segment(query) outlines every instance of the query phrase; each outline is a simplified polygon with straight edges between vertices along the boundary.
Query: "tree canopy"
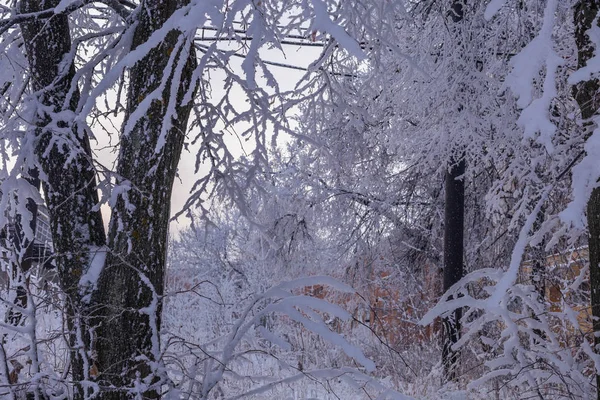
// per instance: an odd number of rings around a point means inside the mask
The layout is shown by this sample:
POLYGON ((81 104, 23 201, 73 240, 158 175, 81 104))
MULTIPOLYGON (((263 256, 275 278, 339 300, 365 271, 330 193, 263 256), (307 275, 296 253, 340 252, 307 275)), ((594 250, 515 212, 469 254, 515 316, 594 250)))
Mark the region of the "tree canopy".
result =
POLYGON ((579 0, 406 1, 248 0, 24 0, 0 2, 0 207, 1 269, 7 282, 0 299, 6 317, 0 325, 0 394, 15 399, 239 398, 264 396, 397 398, 449 396, 569 398, 600 397, 600 294, 600 157, 598 121, 600 2, 579 0), (191 193, 173 193, 174 182, 189 171, 177 170, 186 151, 195 159, 191 193), (284 57, 301 46, 318 50, 306 66, 291 65, 284 57), (292 89, 284 89, 282 68, 294 68, 305 73, 292 89), (172 236, 170 221, 189 217, 192 226, 172 236), (182 209, 171 212, 173 196, 187 198, 182 209), (317 394, 294 382, 311 381, 317 394), (43 228, 49 228, 51 240, 42 239, 43 228))

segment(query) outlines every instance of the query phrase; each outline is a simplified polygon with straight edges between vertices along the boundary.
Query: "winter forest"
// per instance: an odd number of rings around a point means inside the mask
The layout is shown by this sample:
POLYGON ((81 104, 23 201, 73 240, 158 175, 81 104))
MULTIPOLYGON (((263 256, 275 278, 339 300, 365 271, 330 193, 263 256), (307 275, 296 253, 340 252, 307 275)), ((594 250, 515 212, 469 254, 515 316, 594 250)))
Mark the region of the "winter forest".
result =
POLYGON ((0 400, 240 399, 325 400, 446 399, 600 399, 600 0, 0 0, 0 400))

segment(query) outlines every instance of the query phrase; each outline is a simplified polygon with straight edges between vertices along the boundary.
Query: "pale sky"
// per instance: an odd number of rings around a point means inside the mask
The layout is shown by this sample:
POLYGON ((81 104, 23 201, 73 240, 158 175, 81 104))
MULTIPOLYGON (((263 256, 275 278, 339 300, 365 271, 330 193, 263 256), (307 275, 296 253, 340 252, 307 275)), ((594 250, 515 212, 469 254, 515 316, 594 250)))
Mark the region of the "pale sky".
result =
MULTIPOLYGON (((188 151, 183 151, 178 170, 180 179, 176 179, 173 190, 171 209, 172 215, 182 208, 189 196, 192 187, 197 178, 194 174, 196 146, 188 151)), ((320 55, 321 48, 315 47, 304 47, 284 45, 285 57, 278 51, 267 51, 260 53, 265 60, 306 67, 320 55)), ((96 132, 98 142, 91 145, 97 153, 99 162, 108 167, 112 167, 117 154, 114 150, 114 146, 118 141, 116 134, 111 138, 104 134, 96 132)), ((279 82, 282 91, 291 90, 306 72, 287 68, 272 66, 271 71, 279 82)), ((186 217, 182 216, 171 224, 171 230, 174 234, 181 228, 190 225, 186 217)), ((215 97, 223 96, 222 85, 218 81, 212 84, 215 97)), ((106 204, 102 209, 105 225, 107 225, 110 217, 110 209, 106 204)), ((111 122, 117 129, 121 127, 122 116, 111 116, 111 122)), ((243 77, 241 66, 242 58, 232 58, 232 63, 243 77)), ((232 147, 239 150, 240 146, 237 138, 232 137, 232 147)), ((244 97, 240 95, 240 101, 245 101, 244 97)), ((214 79, 218 79, 217 74, 213 74, 214 79)), ((260 78, 256 80, 260 83, 260 78)))

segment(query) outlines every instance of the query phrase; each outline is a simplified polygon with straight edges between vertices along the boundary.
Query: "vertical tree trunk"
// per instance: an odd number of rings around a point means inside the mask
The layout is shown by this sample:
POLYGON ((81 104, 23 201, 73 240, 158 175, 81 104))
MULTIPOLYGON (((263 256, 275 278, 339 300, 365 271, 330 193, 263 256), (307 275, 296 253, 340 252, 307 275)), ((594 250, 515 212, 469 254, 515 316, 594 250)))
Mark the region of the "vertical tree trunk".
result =
MULTIPOLYGON (((87 378, 85 366, 87 355, 86 344, 77 339, 77 329, 82 329, 81 325, 87 313, 86 306, 81 301, 78 289, 79 278, 88 269, 90 246, 101 246, 105 244, 105 234, 100 211, 92 211, 98 200, 95 171, 88 136, 84 127, 75 126, 68 120, 59 122, 52 128, 45 128, 55 116, 49 114, 69 110, 74 111, 79 99, 79 93, 76 89, 68 101, 67 94, 71 88, 75 70, 74 61, 65 59, 71 49, 71 39, 67 15, 55 15, 50 18, 33 19, 20 25, 31 73, 32 88, 41 105, 48 108, 38 110, 34 131, 28 133, 26 140, 35 142, 35 154, 37 162, 47 179, 44 185, 44 191, 49 214, 60 284, 66 296, 66 314, 71 350, 72 379, 76 382, 75 398, 80 398, 84 393, 77 383, 87 378), (61 69, 61 63, 65 61, 68 67, 61 69)), ((20 4, 20 13, 31 13, 57 6, 60 0, 22 0, 20 4)))
MULTIPOLYGON (((536 247, 532 248, 530 253, 532 261, 531 274, 531 280, 532 282, 538 297, 538 301, 543 305, 545 311, 546 297, 546 274, 547 262, 545 248, 546 241, 542 240, 536 247)), ((545 207, 542 207, 533 228, 534 232, 539 231, 544 221, 545 207)), ((536 328, 532 331, 538 337, 534 337, 535 343, 540 343, 546 337, 544 331, 536 328)), ((539 321, 539 317, 533 313, 532 317, 539 321)))
MULTIPOLYGON (((587 217, 589 234, 588 238, 589 250, 591 303, 594 337, 594 350, 600 353, 600 188, 595 188, 592 193, 587 206, 587 217)), ((575 29, 575 38, 578 50, 578 68, 585 67, 587 63, 599 49, 595 49, 587 33, 597 17, 600 10, 600 0, 581 0, 576 4, 574 17, 575 29)), ((584 127, 592 128, 590 119, 597 114, 600 103, 600 96, 599 92, 600 86, 598 79, 591 79, 574 86, 574 96, 580 108, 584 127)), ((596 371, 597 398, 600 400, 600 371, 596 371)))
MULTIPOLYGON (((191 104, 182 105, 183 97, 190 87, 196 58, 190 41, 181 41, 180 33, 172 30, 163 41, 137 62, 130 72, 126 116, 127 122, 147 96, 159 87, 164 77, 168 79, 159 99, 155 100, 128 132, 123 132, 117 172, 122 181, 128 181, 132 188, 125 197, 119 199, 112 215, 109 238, 109 254, 90 305, 81 300, 79 280, 90 264, 90 251, 105 244, 106 240, 100 213, 93 210, 98 201, 94 166, 87 132, 68 121, 55 121, 56 115, 39 112, 35 131, 30 133, 29 140, 35 141, 37 162, 46 177, 44 190, 48 207, 61 285, 67 297, 66 314, 70 333, 72 376, 75 386, 74 398, 82 398, 84 392, 79 382, 91 379, 89 359, 92 355, 99 371, 99 382, 103 388, 100 399, 125 399, 136 384, 146 399, 159 397, 153 367, 159 348, 160 315, 172 186, 181 152, 191 104), (89 326, 82 327, 93 308, 95 338, 86 337, 89 326), (171 94, 171 83, 179 90, 171 94), (85 341, 77 340, 77 329, 85 341), (93 340, 94 350, 89 348, 89 339, 93 340), (44 128, 52 121, 54 129, 44 128)), ((80 93, 76 89, 69 100, 66 96, 74 83, 75 65, 65 58, 71 50, 71 40, 67 15, 53 15, 52 17, 29 20, 21 24, 26 51, 32 74, 32 89, 37 93, 40 103, 56 113, 66 110, 75 111, 80 93)), ((143 1, 136 23, 133 49, 145 42, 183 4, 184 0, 143 1)), ((59 0, 22 0, 20 12, 31 13, 58 6, 59 0)))
MULTIPOLYGON (((600 260, 600 189, 596 188, 593 192, 588 202, 587 211, 587 215, 589 234, 589 251, 590 273, 591 303, 594 338, 594 349, 596 353, 600 353, 600 260)), ((600 400, 600 371, 596 371, 597 398, 600 400)))
MULTIPOLYGON (((171 31, 161 43, 134 65, 130 72, 125 126, 144 98, 159 87, 162 79, 169 78, 160 100, 154 100, 149 108, 130 131, 122 134, 117 173, 124 180, 130 182, 132 189, 127 192, 127 199, 121 197, 118 201, 110 222, 109 247, 111 251, 99 279, 93 301, 98 309, 99 324, 95 346, 101 385, 117 388, 101 394, 101 398, 114 400, 129 398, 125 388, 132 388, 136 380, 150 386, 142 390, 144 398, 157 398, 160 379, 151 365, 157 361, 161 320, 160 316, 167 248, 171 191, 184 140, 191 104, 181 105, 183 97, 190 87, 196 58, 190 42, 179 47, 180 32, 171 31), (177 85, 175 117, 168 116, 172 82, 177 85), (164 140, 160 137, 163 126, 169 122, 164 140), (170 56, 175 58, 173 67, 168 67, 170 56), (178 71, 176 66, 184 63, 184 69, 178 71)), ((143 1, 134 37, 133 49, 145 42, 156 29, 160 28, 180 5, 181 0, 143 1)))
MULTIPOLYGON (((464 176, 466 163, 463 157, 456 165, 451 165, 445 175, 445 205, 444 228, 444 261, 443 284, 444 292, 461 279, 463 275, 464 223, 464 199, 465 193, 464 176)), ((462 309, 456 309, 450 317, 443 319, 444 332, 442 356, 446 381, 450 381, 456 379, 456 368, 458 360, 458 353, 451 348, 460 339, 460 320, 462 316, 462 309)))
MULTIPOLYGON (((443 288, 444 292, 461 279, 464 273, 463 266, 464 238, 464 212, 465 190, 464 175, 466 167, 466 159, 462 156, 459 160, 451 159, 445 177, 445 204, 444 227, 444 259, 443 288)), ((460 339, 460 320, 462 316, 462 309, 457 309, 449 316, 443 319, 444 335, 443 339, 442 358, 444 368, 445 380, 451 381, 456 379, 458 359, 458 352, 451 348, 460 339)), ((449 13, 454 23, 458 23, 463 20, 465 3, 463 0, 455 0, 449 13)))

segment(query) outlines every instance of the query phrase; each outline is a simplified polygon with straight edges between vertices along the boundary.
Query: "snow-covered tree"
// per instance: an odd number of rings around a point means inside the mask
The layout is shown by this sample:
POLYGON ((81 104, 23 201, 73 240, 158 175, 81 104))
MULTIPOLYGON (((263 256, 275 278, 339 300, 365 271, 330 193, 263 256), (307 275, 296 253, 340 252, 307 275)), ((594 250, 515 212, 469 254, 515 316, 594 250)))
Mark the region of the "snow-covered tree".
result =
MULTIPOLYGON (((135 394, 149 398, 159 397, 169 378, 161 367, 160 332, 171 193, 183 147, 198 142, 197 167, 208 165, 208 172, 197 181, 189 204, 202 202, 208 193, 224 193, 242 207, 241 193, 265 165, 270 130, 274 134, 289 130, 284 119, 288 104, 283 104, 276 80, 262 56, 267 49, 280 49, 288 36, 324 44, 324 54, 311 65, 315 70, 324 66, 330 50, 338 47, 359 58, 363 54, 358 41, 344 29, 352 21, 355 32, 359 32, 363 14, 352 5, 326 1, 188 1, 184 0, 134 1, 27 0, 0 4, 2 115, 0 121, 2 141, 1 206, 7 213, 1 218, 4 227, 14 218, 21 220, 25 238, 23 250, 32 239, 36 204, 45 202, 49 214, 59 286, 64 293, 66 330, 70 355, 65 371, 74 386, 74 398, 94 396, 104 399, 122 399, 135 394), (252 142, 251 157, 245 162, 234 161, 224 131, 237 123, 245 123, 241 136, 252 142), (100 163, 90 141, 109 131, 118 154, 115 168, 100 163), (222 73, 224 96, 211 96, 216 70, 222 73), (112 210, 106 233, 101 208, 105 203, 112 210), (242 55, 241 73, 237 72, 231 60, 242 55), (207 43, 205 31, 215 33, 207 43), (235 46, 220 46, 225 39, 235 46)), ((37 397, 46 390, 35 382, 27 388, 37 397)), ((378 2, 365 2, 366 9, 377 8, 378 2)), ((16 255, 14 262, 21 266, 24 254, 16 255)), ((42 369, 37 363, 33 383, 42 369)), ((30 324, 33 311, 27 307, 30 324)))
MULTIPOLYGON (((580 352, 561 350, 561 332, 584 329, 570 311, 569 290, 577 290, 585 276, 585 268, 576 276, 565 277, 565 269, 549 270, 546 254, 569 254, 582 244, 582 197, 596 179, 587 179, 591 159, 579 165, 586 136, 577 114, 578 107, 572 96, 569 75, 577 67, 573 15, 575 2, 524 1, 463 4, 466 17, 458 39, 449 20, 453 2, 422 2, 396 17, 397 41, 384 56, 375 59, 353 79, 332 75, 327 78, 335 83, 321 102, 305 108, 303 133, 314 132, 302 145, 309 156, 298 164, 314 187, 325 191, 340 213, 352 210, 343 201, 353 202, 366 210, 361 218, 341 218, 356 227, 372 221, 375 214, 387 224, 386 238, 399 236, 402 217, 418 209, 436 212, 430 223, 414 217, 406 221, 414 234, 399 243, 408 243, 419 238, 414 229, 438 227, 441 218, 439 196, 441 183, 431 178, 443 175, 456 157, 468 159, 468 167, 462 177, 467 186, 465 260, 467 272, 475 271, 442 298, 442 303, 426 318, 427 322, 465 307, 463 338, 453 348, 472 346, 476 359, 464 359, 461 366, 472 374, 484 375, 469 386, 473 388, 502 376, 519 391, 557 391, 586 396, 593 390, 586 371, 595 357, 583 346, 580 352), (543 279, 566 282, 559 291, 564 300, 562 319, 553 313, 550 318, 543 279), (537 259, 532 280, 519 280, 522 260, 537 259), (414 184, 414 177, 419 177, 418 190, 407 192, 423 196, 408 203, 397 200, 414 184), (563 381, 570 372, 577 382, 578 392, 563 381), (322 132, 330 133, 325 139, 317 134, 322 132), (576 201, 564 212, 572 197, 576 201), (584 178, 587 186, 576 184, 584 178)), ((440 256, 439 233, 427 240, 440 256)), ((585 343, 586 339, 580 334, 577 340, 585 343)), ((346 232, 364 232, 346 228, 346 232)), ((364 229, 372 235, 375 229, 364 229)))

